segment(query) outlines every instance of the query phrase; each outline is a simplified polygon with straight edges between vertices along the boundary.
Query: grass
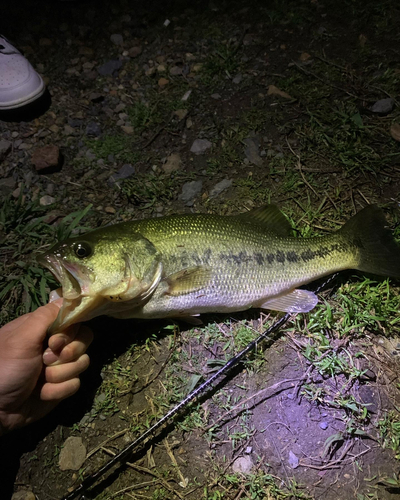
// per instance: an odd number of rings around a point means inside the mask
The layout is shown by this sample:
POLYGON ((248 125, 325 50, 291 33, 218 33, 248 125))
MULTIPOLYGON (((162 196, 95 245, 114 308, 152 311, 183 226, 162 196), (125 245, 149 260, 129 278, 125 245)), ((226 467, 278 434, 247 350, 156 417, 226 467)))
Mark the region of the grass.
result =
POLYGON ((140 158, 140 154, 137 149, 137 146, 134 141, 133 137, 127 135, 116 134, 94 139, 85 139, 85 143, 99 159, 107 160, 111 154, 115 159, 125 163, 136 163, 140 158))
POLYGON ((3 239, 2 248, 0 252, 1 258, 0 281, 0 323, 6 322, 26 312, 32 311, 43 304, 47 303, 49 291, 59 285, 49 271, 38 266, 35 261, 35 256, 42 252, 44 247, 50 242, 58 241, 66 238, 74 231, 88 229, 79 225, 82 219, 90 211, 91 206, 73 213, 64 218, 59 225, 51 226, 46 223, 46 208, 39 205, 38 201, 31 201, 25 198, 22 186, 20 196, 16 199, 7 197, 0 206, 0 233, 3 239))

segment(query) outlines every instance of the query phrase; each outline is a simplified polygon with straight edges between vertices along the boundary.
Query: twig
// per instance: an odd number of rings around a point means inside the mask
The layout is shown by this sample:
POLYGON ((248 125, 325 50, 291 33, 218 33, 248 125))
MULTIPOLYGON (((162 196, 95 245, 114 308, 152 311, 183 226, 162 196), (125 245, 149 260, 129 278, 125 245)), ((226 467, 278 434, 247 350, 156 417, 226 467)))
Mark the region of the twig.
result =
MULTIPOLYGON (((244 411, 249 408, 243 408, 243 405, 256 398, 269 390, 273 390, 277 389, 280 385, 301 380, 306 380, 306 376, 300 377, 302 378, 286 379, 278 382, 268 387, 261 390, 249 397, 245 399, 239 404, 234 406, 228 410, 222 415, 214 422, 206 427, 203 431, 203 433, 208 431, 210 429, 215 427, 231 413, 239 409, 239 410, 244 411)), ((288 390, 291 387, 287 387, 288 390)))

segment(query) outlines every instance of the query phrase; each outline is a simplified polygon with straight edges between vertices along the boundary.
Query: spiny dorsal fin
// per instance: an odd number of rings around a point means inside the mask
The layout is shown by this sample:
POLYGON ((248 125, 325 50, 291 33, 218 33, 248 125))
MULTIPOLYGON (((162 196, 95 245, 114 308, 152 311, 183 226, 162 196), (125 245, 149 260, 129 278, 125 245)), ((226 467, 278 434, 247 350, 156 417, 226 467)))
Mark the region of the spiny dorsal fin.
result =
POLYGON ((268 300, 259 306, 260 308, 293 313, 307 312, 314 308, 318 301, 318 297, 311 291, 300 289, 296 289, 286 294, 268 300))
POLYGON ((278 208, 276 205, 266 205, 241 214, 234 216, 249 223, 264 227, 267 230, 276 234, 277 235, 285 237, 292 235, 292 228, 288 220, 278 208))
POLYGON ((168 285, 167 294, 175 296, 181 295, 200 290, 206 287, 209 283, 212 277, 212 271, 210 267, 204 266, 195 266, 193 267, 184 269, 168 276, 165 279, 168 285))

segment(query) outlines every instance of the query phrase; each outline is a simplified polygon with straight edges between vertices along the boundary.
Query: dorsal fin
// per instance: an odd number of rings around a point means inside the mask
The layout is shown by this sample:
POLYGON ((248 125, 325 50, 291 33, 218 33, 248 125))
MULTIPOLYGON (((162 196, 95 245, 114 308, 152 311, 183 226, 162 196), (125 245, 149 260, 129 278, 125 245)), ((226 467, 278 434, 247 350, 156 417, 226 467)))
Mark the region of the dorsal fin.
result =
POLYGON ((276 205, 267 205, 253 209, 248 212, 234 216, 249 223, 264 227, 267 230, 276 234, 277 235, 285 237, 292 236, 292 228, 288 220, 278 208, 276 205))

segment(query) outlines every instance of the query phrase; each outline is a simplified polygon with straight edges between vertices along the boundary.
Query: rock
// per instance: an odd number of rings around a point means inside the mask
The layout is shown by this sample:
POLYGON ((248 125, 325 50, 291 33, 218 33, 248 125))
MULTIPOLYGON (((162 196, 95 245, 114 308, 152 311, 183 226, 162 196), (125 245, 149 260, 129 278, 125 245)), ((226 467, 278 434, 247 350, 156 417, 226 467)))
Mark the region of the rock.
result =
POLYGON ((228 189, 232 184, 232 179, 224 179, 215 185, 211 190, 209 196, 211 199, 216 197, 221 194, 224 190, 228 189))
POLYGON ((127 134, 132 135, 134 132, 134 127, 130 126, 121 126, 121 129, 127 134))
POLYGON ((253 449, 251 446, 247 446, 245 450, 246 455, 247 454, 251 454, 253 449))
POLYGON ((78 437, 69 437, 64 443, 59 456, 59 466, 61 470, 79 470, 83 464, 86 458, 86 448, 83 443, 82 438, 78 437))
POLYGON ((177 66, 173 66, 172 68, 171 66, 169 73, 173 76, 177 76, 182 74, 182 68, 177 66))
POLYGON ((232 81, 235 84, 240 84, 243 78, 244 77, 240 74, 239 74, 235 76, 232 81))
POLYGON ((167 159, 167 160, 163 166, 162 164, 162 168, 164 172, 169 174, 170 173, 174 172, 180 169, 181 163, 181 158, 179 153, 172 153, 167 159))
POLYGON ((288 461, 289 465, 292 469, 296 469, 299 465, 299 459, 290 449, 289 454, 289 456, 288 461))
POLYGON ((175 111, 174 112, 174 113, 179 119, 180 120, 184 119, 187 115, 188 111, 187 109, 179 109, 175 111))
POLYGON ((100 124, 96 122, 89 122, 86 127, 86 131, 85 131, 87 136, 99 137, 100 136, 102 131, 101 130, 100 124))
POLYGON ((232 470, 235 472, 245 474, 250 474, 254 464, 253 463, 251 458, 247 455, 248 456, 239 457, 233 462, 232 466, 232 470))
MULTIPOLYGON (((398 123, 394 123, 391 125, 390 132, 392 138, 398 142, 400 142, 400 124, 398 123)), ((0 149, 0 158, 1 156, 1 147, 0 149)))
POLYGON ((258 140, 253 137, 249 137, 243 140, 243 141, 245 145, 245 150, 244 152, 248 160, 255 165, 260 166, 262 165, 262 159, 259 154, 259 147, 258 140))
POLYGON ((123 36, 120 34, 112 34, 110 37, 111 42, 116 45, 119 46, 123 45, 123 36))
POLYGON ((58 169, 60 165, 61 161, 61 157, 59 148, 55 145, 48 145, 43 147, 37 148, 33 153, 31 159, 32 163, 35 167, 36 171, 41 172, 58 169))
POLYGON ((104 99, 104 95, 98 92, 93 92, 89 95, 89 99, 94 103, 98 103, 103 101, 104 99))
POLYGON ((105 63, 97 68, 98 73, 103 76, 108 76, 112 75, 122 67, 122 62, 118 60, 110 60, 105 63))
POLYGON ((11 500, 36 500, 36 496, 35 495, 32 491, 28 490, 20 490, 12 495, 11 500))
POLYGON ((324 421, 319 423, 319 427, 324 430, 326 430, 327 429, 329 424, 327 423, 329 422, 324 421))
POLYGON ((64 126, 64 134, 70 136, 68 135, 72 135, 75 131, 74 128, 67 124, 65 125, 64 126))
POLYGON ((201 193, 203 183, 200 179, 199 181, 193 181, 185 183, 182 188, 182 192, 179 196, 179 199, 183 201, 186 206, 193 206, 195 198, 201 193))
POLYGON ((372 112, 383 116, 388 114, 393 110, 395 103, 394 99, 390 98, 386 98, 384 99, 378 100, 370 109, 372 112))
POLYGON ((213 93, 212 95, 211 93, 211 98, 217 100, 221 99, 221 95, 218 93, 213 93))
POLYGON ((163 77, 162 77, 158 80, 158 84, 161 88, 162 87, 166 85, 169 83, 169 80, 163 77))
POLYGON ((209 141, 205 139, 196 139, 193 143, 191 147, 190 151, 195 154, 198 155, 204 154, 207 150, 208 149, 212 147, 212 143, 209 141))
POLYGON ((110 214, 114 214, 116 213, 116 209, 114 207, 108 206, 104 208, 105 212, 110 214))
POLYGON ((130 48, 128 52, 130 57, 133 58, 137 57, 138 56, 142 53, 142 47, 140 46, 137 46, 130 48))
POLYGON ((187 90, 183 96, 182 96, 181 100, 183 101, 187 101, 189 98, 192 92, 192 90, 188 90, 188 92, 187 90))
POLYGON ((55 203, 56 199, 53 197, 49 195, 45 195, 40 198, 39 202, 41 206, 47 206, 55 203))
POLYGON ((108 182, 112 185, 113 184, 118 180, 122 180, 128 178, 133 175, 135 174, 135 167, 129 164, 124 164, 118 171, 110 177, 108 182))
POLYGON ((7 155, 11 149, 11 142, 3 139, 1 140, 0 141, 0 161, 2 161, 7 155))
POLYGON ((160 73, 165 73, 166 71, 166 66, 163 64, 161 64, 157 66, 157 72, 160 73))
POLYGON ((269 85, 268 88, 267 95, 277 95, 284 98, 288 99, 292 99, 292 97, 287 93, 281 90, 277 87, 273 85, 269 85))
POLYGON ((9 178, 0 179, 0 195, 1 197, 5 197, 9 195, 14 191, 16 184, 16 182, 13 177, 7 177, 9 178))

